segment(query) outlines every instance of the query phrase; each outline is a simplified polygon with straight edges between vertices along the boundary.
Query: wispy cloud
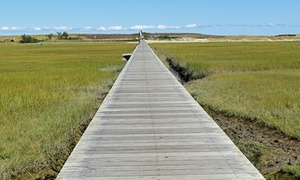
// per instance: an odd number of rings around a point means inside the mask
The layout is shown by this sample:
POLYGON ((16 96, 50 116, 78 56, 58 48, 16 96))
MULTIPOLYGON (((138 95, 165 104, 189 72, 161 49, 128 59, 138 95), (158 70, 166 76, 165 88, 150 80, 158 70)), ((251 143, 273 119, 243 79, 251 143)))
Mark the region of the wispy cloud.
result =
POLYGON ((111 26, 106 29, 114 31, 120 31, 125 29, 121 26, 111 26))
POLYGON ((159 25, 158 24, 157 29, 180 29, 183 27, 179 26, 173 26, 163 25, 159 25))
POLYGON ((18 27, 13 27, 10 29, 15 30, 22 30, 24 28, 18 27))
POLYGON ((3 31, 16 31, 21 30, 24 28, 18 27, 12 27, 4 26, 0 29, 3 31))
POLYGON ((123 32, 129 31, 146 30, 160 31, 169 30, 178 30, 182 29, 182 31, 189 29, 204 28, 248 28, 246 27, 253 28, 282 28, 286 27, 295 28, 299 28, 300 24, 278 24, 271 22, 264 24, 218 24, 204 25, 206 24, 199 25, 195 23, 188 24, 180 26, 176 25, 168 25, 164 24, 154 25, 136 25, 125 27, 119 25, 111 26, 100 26, 96 28, 89 26, 78 28, 70 27, 66 26, 46 27, 48 26, 43 27, 39 27, 27 28, 14 26, 12 27, 6 26, 0 27, 0 32, 6 34, 10 34, 33 33, 51 33, 56 32, 67 31, 70 33, 81 33, 79 32, 93 33, 101 31, 110 32, 114 32, 118 31, 123 32))
POLYGON ((136 26, 132 26, 128 29, 135 30, 140 30, 151 29, 155 29, 156 27, 157 26, 149 25, 134 25, 136 26))
POLYGON ((42 28, 38 27, 37 27, 32 30, 36 31, 42 31, 42 28))
POLYGON ((1 31, 12 32, 16 32, 20 31, 25 32, 38 32, 45 33, 59 31, 63 31, 78 32, 76 31, 83 32, 81 31, 87 32, 106 31, 117 31, 136 30, 142 30, 151 29, 155 30, 155 29, 159 30, 176 29, 192 28, 196 28, 198 26, 195 24, 189 24, 185 26, 164 25, 163 25, 162 24, 158 25, 136 25, 128 27, 118 26, 119 25, 106 27, 104 26, 100 26, 97 28, 91 27, 93 26, 88 26, 80 28, 75 28, 66 26, 46 27, 23 28, 19 27, 13 27, 3 26, 0 30, 1 31))
POLYGON ((58 26, 60 27, 56 27, 52 28, 55 30, 62 31, 72 30, 74 28, 65 26, 58 26))
POLYGON ((188 28, 196 28, 197 26, 197 24, 189 24, 184 27, 188 28))
POLYGON ((6 26, 5 26, 1 28, 1 30, 6 31, 10 30, 10 28, 6 26))
POLYGON ((99 27, 95 30, 102 31, 106 31, 108 29, 103 26, 101 26, 99 27))
POLYGON ((90 26, 86 26, 88 27, 81 28, 80 31, 89 31, 94 30, 94 28, 90 26))

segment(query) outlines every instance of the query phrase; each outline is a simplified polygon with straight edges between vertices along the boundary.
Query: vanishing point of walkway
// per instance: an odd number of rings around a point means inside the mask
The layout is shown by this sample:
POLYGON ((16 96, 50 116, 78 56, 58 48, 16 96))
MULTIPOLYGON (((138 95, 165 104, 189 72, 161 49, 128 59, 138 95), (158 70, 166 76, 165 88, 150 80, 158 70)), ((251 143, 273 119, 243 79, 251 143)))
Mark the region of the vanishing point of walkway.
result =
POLYGON ((264 179, 262 176, 211 118, 197 103, 185 89, 176 79, 153 52, 144 40, 143 39, 136 49, 90 124, 56 179, 90 179, 121 180, 125 179, 132 180, 140 179, 165 180, 192 180, 205 179, 209 180, 222 179, 232 180, 237 179, 264 179))

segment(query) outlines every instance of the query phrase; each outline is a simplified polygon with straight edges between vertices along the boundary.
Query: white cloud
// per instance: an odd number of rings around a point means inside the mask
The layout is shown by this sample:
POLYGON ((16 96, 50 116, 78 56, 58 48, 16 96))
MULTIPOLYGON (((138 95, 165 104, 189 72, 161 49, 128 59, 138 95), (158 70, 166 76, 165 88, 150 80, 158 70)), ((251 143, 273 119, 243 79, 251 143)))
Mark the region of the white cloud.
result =
POLYGON ((5 26, 0 29, 6 31, 10 30, 10 28, 6 26, 5 26))
MULTIPOLYGON (((96 29, 96 30, 101 31, 113 30, 114 31, 126 30, 126 28, 124 28, 121 26, 113 26, 107 27, 101 26, 97 28, 96 29)), ((90 30, 94 29, 92 28, 90 29, 88 30, 90 30)))
POLYGON ((171 26, 163 25, 159 25, 158 24, 157 29, 179 29, 183 27, 180 26, 171 26))
POLYGON ((181 29, 183 27, 179 26, 169 26, 169 29, 181 29))
POLYGON ((15 31, 22 30, 25 28, 15 27, 9 27, 5 26, 0 29, 0 30, 7 31, 15 31))
POLYGON ((93 29, 93 27, 88 26, 83 29, 89 30, 93 29))
POLYGON ((184 27, 188 28, 193 28, 197 27, 197 24, 189 24, 184 27))
POLYGON ((131 26, 130 29, 134 30, 138 30, 151 29, 155 29, 156 27, 151 25, 147 26, 148 25, 134 25, 136 26, 131 26))
POLYGON ((274 26, 274 24, 272 23, 267 24, 270 26, 274 26))
POLYGON ((89 31, 94 30, 94 28, 89 26, 86 27, 82 28, 81 27, 80 31, 89 31))
POLYGON ((57 30, 72 30, 74 28, 63 26, 58 26, 60 27, 55 27, 52 29, 57 30))
POLYGON ((21 30, 23 28, 17 27, 11 27, 11 30, 16 31, 17 30, 21 30))
POLYGON ((158 24, 157 29, 167 29, 167 26, 165 25, 159 25, 158 24))
POLYGON ((41 31, 43 29, 39 27, 37 27, 33 29, 36 31, 41 31))
POLYGON ((123 30, 122 26, 111 26, 107 29, 110 30, 115 30, 113 31, 123 30))
POLYGON ((98 27, 97 30, 104 31, 108 30, 104 27, 102 26, 100 27, 98 27))

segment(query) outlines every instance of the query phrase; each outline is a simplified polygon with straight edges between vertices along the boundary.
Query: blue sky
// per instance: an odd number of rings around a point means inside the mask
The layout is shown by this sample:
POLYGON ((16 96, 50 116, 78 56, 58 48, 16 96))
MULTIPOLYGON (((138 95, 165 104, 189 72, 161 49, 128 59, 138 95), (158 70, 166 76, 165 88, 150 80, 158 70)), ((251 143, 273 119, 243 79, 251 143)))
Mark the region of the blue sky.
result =
POLYGON ((289 34, 300 34, 300 0, 51 0, 47 1, 41 0, 6 0, 1 2, 0 19, 0 35, 40 34, 54 33, 66 31, 70 33, 135 33, 140 30, 148 32, 186 32, 221 35, 266 35, 289 34))

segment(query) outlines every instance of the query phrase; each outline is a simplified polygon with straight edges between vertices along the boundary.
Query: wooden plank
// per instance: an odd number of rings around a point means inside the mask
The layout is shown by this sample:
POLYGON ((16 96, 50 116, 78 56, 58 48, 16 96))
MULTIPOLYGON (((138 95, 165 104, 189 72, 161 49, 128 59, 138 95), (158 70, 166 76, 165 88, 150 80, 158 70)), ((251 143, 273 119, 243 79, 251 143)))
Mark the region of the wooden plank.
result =
POLYGON ((56 179, 103 179, 107 180, 140 179, 153 179, 157 180, 178 179, 182 180, 199 179, 264 179, 262 176, 211 118, 191 96, 162 63, 143 39, 134 52, 90 124, 56 179))

